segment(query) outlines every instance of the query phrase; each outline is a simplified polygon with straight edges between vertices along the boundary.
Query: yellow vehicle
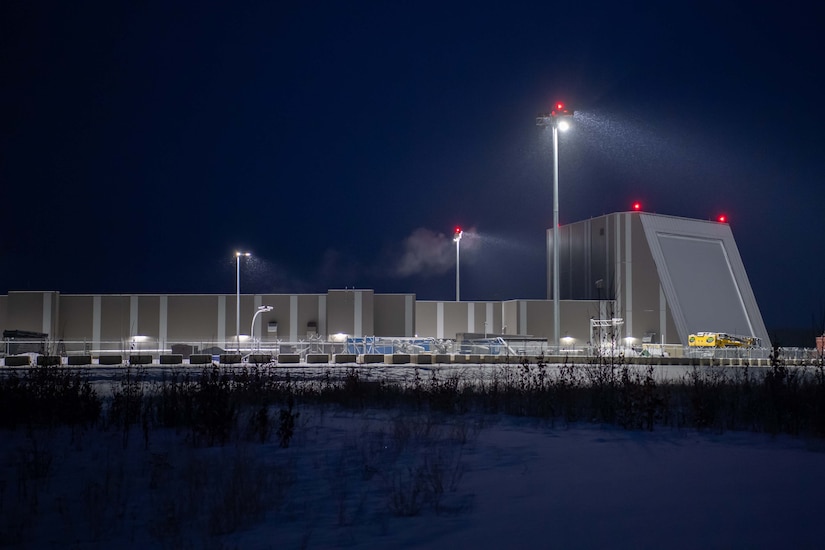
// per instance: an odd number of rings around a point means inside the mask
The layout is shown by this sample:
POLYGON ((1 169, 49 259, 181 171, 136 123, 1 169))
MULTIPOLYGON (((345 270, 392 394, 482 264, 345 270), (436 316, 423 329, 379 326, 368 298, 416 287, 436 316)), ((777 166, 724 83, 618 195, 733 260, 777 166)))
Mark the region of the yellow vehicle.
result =
POLYGON ((746 336, 733 335, 725 333, 709 332, 700 332, 689 335, 689 347, 713 347, 717 348, 732 347, 757 347, 759 344, 759 339, 754 337, 746 336))

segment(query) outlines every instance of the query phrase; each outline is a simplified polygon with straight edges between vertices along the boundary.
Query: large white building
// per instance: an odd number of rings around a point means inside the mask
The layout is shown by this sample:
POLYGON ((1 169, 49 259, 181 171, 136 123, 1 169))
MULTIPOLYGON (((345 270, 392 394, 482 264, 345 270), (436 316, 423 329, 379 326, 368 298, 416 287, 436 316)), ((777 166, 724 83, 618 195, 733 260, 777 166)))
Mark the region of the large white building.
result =
MULTIPOLYGON (((623 334, 656 342, 687 345, 689 335, 698 332, 720 332, 759 338, 765 346, 769 346, 769 338, 730 227, 727 223, 697 220, 633 211, 606 215, 560 227, 559 295, 561 300, 609 300, 615 304, 616 316, 623 319, 623 334)), ((552 298, 552 262, 548 261, 548 298, 552 298)), ((552 231, 548 231, 548 258, 552 258, 552 231)), ((562 332, 568 327, 562 317, 562 332)))
MULTIPOLYGON (((560 333, 568 343, 581 345, 591 341, 594 320, 618 320, 620 336, 657 343, 686 345, 689 334, 699 331, 714 331, 753 336, 768 344, 768 336, 729 226, 725 224, 635 212, 609 214, 561 227, 560 234, 560 333)), ((548 300, 467 301, 420 301, 415 294, 380 294, 368 289, 331 290, 321 294, 242 294, 240 298, 240 332, 262 342, 293 342, 342 333, 354 336, 455 338, 465 333, 532 337, 553 340, 552 261, 548 261, 548 300), (259 306, 273 306, 273 310, 258 314, 254 328, 250 324, 259 306)), ((149 339, 161 350, 180 342, 231 349, 236 339, 236 294, 172 294, 68 295, 55 291, 11 291, 0 299, 0 329, 46 333, 51 341, 83 342, 87 349, 104 349, 107 344, 149 339)), ((552 258, 552 231, 548 231, 548 258, 552 258)))

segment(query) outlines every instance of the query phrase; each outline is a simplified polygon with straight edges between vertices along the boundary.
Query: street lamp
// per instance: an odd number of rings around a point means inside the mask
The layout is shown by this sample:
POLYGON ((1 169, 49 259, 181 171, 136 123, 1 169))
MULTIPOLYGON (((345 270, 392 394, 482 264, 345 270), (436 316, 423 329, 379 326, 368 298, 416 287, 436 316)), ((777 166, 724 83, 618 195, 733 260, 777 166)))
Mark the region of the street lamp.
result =
POLYGON ((250 257, 252 253, 236 251, 236 266, 237 264, 236 273, 236 334, 237 352, 240 353, 240 261, 241 257, 250 257))
MULTIPOLYGON (((254 328, 256 319, 258 315, 264 312, 268 312, 274 310, 273 306, 266 305, 258 306, 258 307, 254 315, 253 315, 250 332, 250 338, 252 343, 254 343, 254 328)), ((252 350, 252 344, 250 344, 250 353, 252 350)))
POLYGON ((460 301, 460 289, 459 266, 459 244, 461 239, 463 235, 463 231, 458 227, 456 227, 453 241, 456 243, 456 302, 460 301))
POLYGON ((569 119, 573 117, 574 111, 566 108, 560 101, 551 112, 538 115, 536 119, 537 126, 552 128, 553 166, 553 295, 554 317, 554 342, 558 350, 560 343, 559 283, 559 245, 558 194, 558 130, 565 131, 569 128, 569 119))

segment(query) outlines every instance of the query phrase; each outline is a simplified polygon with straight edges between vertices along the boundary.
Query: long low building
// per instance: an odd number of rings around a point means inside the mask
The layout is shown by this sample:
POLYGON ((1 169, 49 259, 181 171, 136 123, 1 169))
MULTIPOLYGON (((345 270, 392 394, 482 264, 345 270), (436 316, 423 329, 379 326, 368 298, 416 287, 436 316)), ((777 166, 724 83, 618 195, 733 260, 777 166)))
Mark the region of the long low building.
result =
MULTIPOLYGON (((465 333, 531 337, 553 341, 552 262, 548 261, 548 300, 438 301, 418 300, 415 294, 381 294, 369 289, 334 289, 320 294, 241 294, 239 324, 236 320, 236 294, 63 294, 58 291, 10 291, 0 298, 0 329, 44 333, 52 342, 82 342, 85 349, 98 350, 113 342, 125 346, 148 339, 158 349, 169 349, 178 342, 227 349, 246 337, 260 343, 295 342, 311 339, 328 339, 334 335, 454 339, 465 333), (273 306, 270 311, 258 311, 261 306, 273 306)), ((769 339, 729 226, 725 224, 626 211, 562 226, 560 233, 560 333, 566 346, 585 345, 603 337, 660 344, 686 345, 691 332, 715 331, 754 336, 767 345, 769 339)), ((548 258, 552 257, 552 231, 548 231, 548 258)))
MULTIPOLYGON (((378 294, 368 289, 329 290, 326 294, 242 294, 240 298, 241 342, 251 334, 254 341, 264 344, 280 341, 295 342, 317 338, 330 339, 336 335, 452 339, 464 333, 499 335, 529 335, 544 339, 552 330, 551 302, 544 300, 516 300, 500 302, 480 302, 420 301, 412 294, 378 294), (272 306, 272 310, 256 314, 261 306, 272 306)), ((152 341, 161 349, 170 349, 175 343, 196 343, 203 348, 213 346, 231 350, 236 342, 236 295, 144 294, 120 295, 67 295, 52 291, 38 292, 12 292, 0 298, 0 319, 5 330, 47 334, 52 341, 85 342, 90 350, 99 350, 115 344, 126 350, 133 342, 152 341)), ((566 319, 578 318, 580 330, 569 335, 582 343, 588 340, 587 328, 591 317, 598 315, 599 303, 590 301, 565 301, 562 308, 566 319)))

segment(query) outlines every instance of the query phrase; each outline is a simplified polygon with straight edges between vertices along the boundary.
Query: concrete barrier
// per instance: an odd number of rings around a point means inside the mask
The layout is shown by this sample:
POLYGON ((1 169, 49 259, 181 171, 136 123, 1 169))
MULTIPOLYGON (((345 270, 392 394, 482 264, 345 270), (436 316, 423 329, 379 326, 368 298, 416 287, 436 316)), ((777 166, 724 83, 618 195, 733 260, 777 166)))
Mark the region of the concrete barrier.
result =
POLYGON ((121 355, 117 354, 107 354, 103 355, 100 355, 98 359, 98 364, 103 365, 118 365, 123 363, 123 359, 121 355))
POLYGON ((237 353, 231 354, 219 354, 219 360, 220 364, 225 365, 238 364, 242 363, 242 355, 237 353))
POLYGON ((347 363, 356 363, 357 359, 357 355, 348 353, 338 353, 340 354, 335 354, 333 359, 336 364, 347 363))
POLYGON ((147 365, 152 364, 153 360, 152 355, 147 355, 142 354, 138 355, 129 355, 129 363, 133 365, 147 365))
POLYGON ((250 354, 248 358, 248 363, 258 364, 258 365, 262 364, 266 364, 272 362, 273 358, 271 354, 266 354, 263 353, 259 354, 250 354))
POLYGON ((159 356, 159 364, 164 365, 179 365, 183 363, 183 354, 165 354, 159 356))
POLYGON ((19 356, 9 356, 5 357, 5 366, 31 366, 30 357, 26 355, 21 355, 19 356))
POLYGON ((316 364, 329 363, 330 359, 329 354, 307 354, 306 358, 306 362, 310 364, 316 364))
POLYGON ((277 362, 283 364, 296 364, 300 362, 300 354, 279 354, 277 357, 277 362))
POLYGON ((62 359, 60 356, 44 355, 39 355, 36 359, 37 366, 57 366, 62 364, 62 359))
POLYGON ((362 363, 369 364, 384 363, 385 359, 384 354, 364 354, 362 357, 362 363))
POLYGON ((436 354, 434 355, 433 356, 433 363, 438 364, 447 364, 451 363, 451 359, 450 355, 446 354, 436 354))
POLYGON ((415 356, 415 363, 418 364, 432 364, 433 362, 433 357, 431 354, 427 353, 428 354, 419 354, 415 356))
POLYGON ((411 362, 411 358, 410 354, 389 354, 385 357, 390 358, 386 362, 393 365, 400 364, 408 364, 411 362))
POLYGON ((92 355, 72 355, 67 357, 67 362, 69 366, 77 366, 92 365, 92 355))
POLYGON ((204 365, 212 363, 212 355, 208 354, 192 354, 189 358, 189 365, 204 365))

